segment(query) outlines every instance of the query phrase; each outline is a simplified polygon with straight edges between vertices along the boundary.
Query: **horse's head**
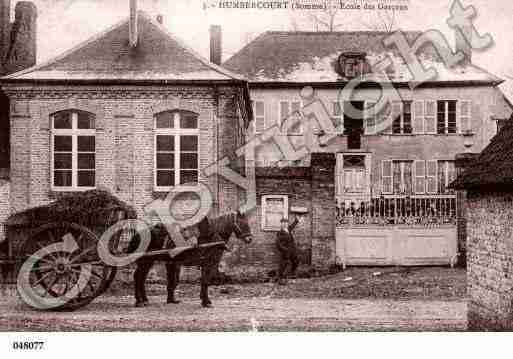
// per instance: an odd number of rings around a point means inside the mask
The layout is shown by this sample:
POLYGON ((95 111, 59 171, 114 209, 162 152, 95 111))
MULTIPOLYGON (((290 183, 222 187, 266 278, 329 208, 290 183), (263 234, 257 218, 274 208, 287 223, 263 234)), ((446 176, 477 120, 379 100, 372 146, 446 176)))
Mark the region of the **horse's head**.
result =
POLYGON ((240 211, 236 211, 238 212, 234 214, 234 218, 233 222, 234 226, 234 234, 235 234, 237 238, 242 240, 247 244, 251 243, 251 242, 253 238, 252 237, 251 230, 249 225, 248 220, 245 214, 240 213, 240 211))

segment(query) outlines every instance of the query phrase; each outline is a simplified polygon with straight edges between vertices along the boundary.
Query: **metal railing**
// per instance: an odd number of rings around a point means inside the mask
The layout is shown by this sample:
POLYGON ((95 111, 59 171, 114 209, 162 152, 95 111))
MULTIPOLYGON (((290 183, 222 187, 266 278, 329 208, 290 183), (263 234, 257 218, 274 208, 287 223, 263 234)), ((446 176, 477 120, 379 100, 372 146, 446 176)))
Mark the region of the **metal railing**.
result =
POLYGON ((337 204, 336 222, 337 226, 344 227, 356 225, 410 225, 433 226, 445 224, 456 224, 457 216, 455 195, 417 195, 413 196, 393 195, 384 195, 365 202, 356 203, 354 202, 337 204))

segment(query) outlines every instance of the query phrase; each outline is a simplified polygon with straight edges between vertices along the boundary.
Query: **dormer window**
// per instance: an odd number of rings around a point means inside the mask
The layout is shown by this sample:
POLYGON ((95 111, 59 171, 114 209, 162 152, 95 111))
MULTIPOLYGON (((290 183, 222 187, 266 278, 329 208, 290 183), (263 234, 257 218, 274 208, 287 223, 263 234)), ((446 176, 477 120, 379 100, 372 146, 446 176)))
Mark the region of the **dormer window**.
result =
POLYGON ((363 75, 366 71, 366 54, 362 52, 345 52, 340 55, 338 61, 338 72, 343 78, 352 79, 363 75))

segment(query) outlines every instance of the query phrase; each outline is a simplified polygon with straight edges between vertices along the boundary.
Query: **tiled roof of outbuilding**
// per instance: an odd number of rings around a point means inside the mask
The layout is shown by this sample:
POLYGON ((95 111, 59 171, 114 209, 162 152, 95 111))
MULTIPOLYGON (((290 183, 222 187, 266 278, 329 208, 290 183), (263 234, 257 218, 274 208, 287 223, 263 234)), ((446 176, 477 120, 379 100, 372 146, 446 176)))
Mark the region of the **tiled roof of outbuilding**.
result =
MULTIPOLYGON (((295 82, 299 83, 316 82, 335 82, 340 81, 340 76, 335 72, 333 64, 342 52, 366 52, 368 62, 372 64, 377 63, 387 55, 393 60, 394 67, 393 71, 387 73, 390 79, 396 82, 410 82, 412 78, 407 66, 399 55, 398 50, 386 48, 382 40, 391 33, 372 31, 331 32, 296 32, 270 31, 262 34, 225 62, 222 66, 244 76, 253 82, 295 82)), ((427 45, 418 50, 417 54, 422 64, 427 67, 434 67, 438 73, 437 81, 462 81, 499 82, 502 80, 479 67, 472 65, 456 66, 450 69, 446 68, 440 59, 433 46, 427 45)), ((411 45, 422 33, 412 31, 404 33, 411 45)), ((379 76, 368 80, 379 80, 379 76)))
POLYGON ((243 80, 243 78, 227 70, 208 61, 171 34, 161 25, 144 12, 139 11, 138 22, 138 42, 136 47, 132 48, 129 43, 129 19, 125 20, 58 57, 40 65, 6 76, 3 80, 89 80, 160 81, 219 81, 243 80))
POLYGON ((495 188, 507 186, 513 191, 513 117, 510 121, 506 121, 506 123, 499 133, 493 138, 490 143, 481 153, 471 166, 459 176, 450 186, 456 189, 495 188))

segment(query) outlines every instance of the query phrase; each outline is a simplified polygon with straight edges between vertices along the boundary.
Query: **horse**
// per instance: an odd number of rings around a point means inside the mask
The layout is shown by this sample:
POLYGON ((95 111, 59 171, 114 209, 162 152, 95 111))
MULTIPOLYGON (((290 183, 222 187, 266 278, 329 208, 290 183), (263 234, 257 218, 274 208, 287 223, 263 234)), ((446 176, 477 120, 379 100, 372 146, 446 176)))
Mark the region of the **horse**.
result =
MULTIPOLYGON (((155 261, 166 261, 167 283, 167 304, 176 304, 180 302, 175 297, 175 290, 179 282, 181 266, 199 266, 201 270, 201 282, 200 299, 203 307, 212 307, 212 303, 209 297, 208 288, 212 275, 216 273, 220 261, 227 244, 232 234, 247 244, 251 243, 252 236, 246 215, 236 212, 232 212, 213 219, 204 218, 195 226, 198 233, 198 246, 192 251, 185 251, 172 258, 166 254, 151 255, 152 251, 176 248, 164 224, 160 223, 151 228, 151 240, 145 252, 151 254, 139 258, 136 262, 136 269, 134 273, 136 307, 143 307, 149 304, 146 293, 145 284, 148 274, 155 261), (224 241, 225 246, 215 246, 208 248, 203 247, 199 245, 212 243, 224 241)), ((133 252, 139 245, 139 236, 133 236, 130 242, 128 252, 133 252)))

